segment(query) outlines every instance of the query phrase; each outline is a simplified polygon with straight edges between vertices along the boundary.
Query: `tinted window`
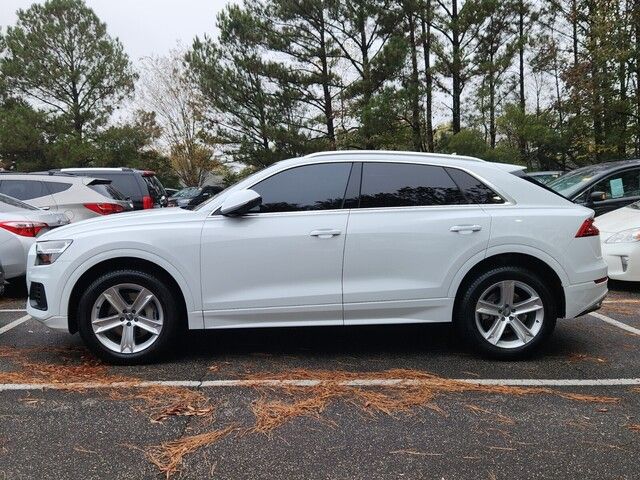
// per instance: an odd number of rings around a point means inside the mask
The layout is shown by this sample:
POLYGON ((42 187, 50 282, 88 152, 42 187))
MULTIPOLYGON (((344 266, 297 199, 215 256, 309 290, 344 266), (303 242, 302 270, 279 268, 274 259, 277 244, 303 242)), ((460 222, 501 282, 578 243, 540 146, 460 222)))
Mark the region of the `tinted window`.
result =
POLYGON ((612 199, 633 197, 640 196, 640 169, 635 169, 617 173, 595 184, 592 191, 600 191, 605 192, 607 200, 612 199))
POLYGON ((48 195, 42 182, 41 181, 27 180, 12 180, 5 177, 0 185, 0 193, 22 200, 28 200, 48 195))
POLYGON ((112 186, 126 197, 133 199, 140 199, 142 195, 141 194, 140 188, 134 175, 132 174, 114 174, 99 172, 88 174, 97 178, 112 180, 112 186))
POLYGON ((342 208, 343 201, 351 167, 351 163, 335 163, 311 165, 293 168, 274 175, 251 187, 262 196, 262 205, 255 210, 267 213, 278 212, 337 209, 342 208))
POLYGON ((161 197, 165 194, 164 189, 160 183, 155 177, 151 176, 142 176, 143 179, 149 191, 149 195, 153 198, 156 203, 159 202, 161 197))
POLYGON ((490 188, 476 178, 464 171, 454 168, 446 168, 447 172, 458 186, 469 203, 482 204, 491 204, 504 203, 504 200, 490 188))
POLYGON ((419 206, 461 204, 467 203, 461 192, 443 167, 434 166, 397 163, 364 163, 363 170, 360 205, 361 208, 419 206))
POLYGON ((0 195, 0 212, 19 212, 22 210, 37 210, 39 209, 28 204, 11 197, 1 194, 0 195))
POLYGON ((89 188, 98 193, 108 198, 119 200, 126 200, 126 197, 121 193, 111 186, 111 184, 96 184, 94 185, 89 185, 89 188))
POLYGON ((44 182, 48 189, 51 194, 59 193, 63 191, 68 190, 72 185, 71 183, 59 182, 44 182))

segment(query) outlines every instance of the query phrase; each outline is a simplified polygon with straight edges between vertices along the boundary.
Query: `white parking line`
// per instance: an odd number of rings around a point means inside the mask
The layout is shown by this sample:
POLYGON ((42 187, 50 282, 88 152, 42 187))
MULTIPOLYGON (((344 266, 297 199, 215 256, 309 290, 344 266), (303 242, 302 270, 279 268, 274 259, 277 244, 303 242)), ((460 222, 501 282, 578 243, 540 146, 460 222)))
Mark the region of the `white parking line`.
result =
POLYGON ((10 330, 16 327, 25 322, 31 318, 28 314, 0 328, 0 335, 5 333, 10 330))
MULTIPOLYGON (((163 381, 121 382, 108 383, 94 382, 66 383, 0 384, 0 392, 5 391, 43 390, 48 389, 55 390, 76 389, 81 390, 119 388, 142 388, 159 386, 170 387, 202 388, 247 387, 265 386, 269 387, 288 386, 311 387, 327 382, 327 380, 273 380, 266 379, 262 380, 221 380, 199 381, 185 380, 163 381)), ((444 380, 449 381, 455 381, 475 385, 538 387, 544 386, 563 387, 577 387, 636 386, 640 385, 640 378, 595 379, 435 379, 356 379, 345 381, 338 381, 334 383, 343 386, 363 386, 374 387, 378 386, 435 385, 444 380)))
POLYGON ((624 323, 597 312, 593 312, 588 315, 590 315, 603 321, 609 324, 617 327, 640 336, 640 329, 635 328, 628 325, 624 323))
POLYGON ((17 313, 26 312, 26 309, 0 309, 0 313, 17 313))

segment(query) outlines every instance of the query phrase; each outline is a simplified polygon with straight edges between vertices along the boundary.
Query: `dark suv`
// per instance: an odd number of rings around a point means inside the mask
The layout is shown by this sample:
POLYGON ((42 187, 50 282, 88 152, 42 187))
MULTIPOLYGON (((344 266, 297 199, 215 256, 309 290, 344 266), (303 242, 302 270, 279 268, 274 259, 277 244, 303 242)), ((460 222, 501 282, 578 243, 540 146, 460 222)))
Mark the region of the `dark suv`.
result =
POLYGON ((597 216, 625 206, 640 200, 640 159, 635 160, 617 161, 582 167, 567 173, 547 184, 553 190, 574 202, 593 209, 597 216))
POLYGON ((168 197, 162 184, 153 171, 140 170, 129 168, 64 168, 59 171, 79 175, 97 177, 111 180, 114 187, 132 201, 135 210, 166 207, 168 202, 168 197))

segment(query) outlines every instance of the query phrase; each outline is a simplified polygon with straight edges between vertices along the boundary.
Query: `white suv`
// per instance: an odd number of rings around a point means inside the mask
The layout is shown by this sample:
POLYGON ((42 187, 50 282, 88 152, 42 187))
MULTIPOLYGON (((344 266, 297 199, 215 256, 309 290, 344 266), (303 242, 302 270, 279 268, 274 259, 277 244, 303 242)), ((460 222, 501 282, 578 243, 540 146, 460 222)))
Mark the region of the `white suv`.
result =
POLYGON ((53 173, 49 174, 13 173, 0 173, 0 193, 18 199, 38 208, 64 214, 72 223, 89 218, 132 210, 134 205, 110 185, 112 181, 98 178, 80 177, 68 174, 53 173))
POLYGON ((191 329, 454 322, 462 334, 484 353, 510 359, 530 353, 552 332, 557 318, 572 318, 599 307, 607 292, 607 267, 601 256, 598 232, 593 225, 593 212, 514 175, 521 167, 447 155, 360 151, 321 153, 277 163, 249 177, 193 210, 167 209, 108 217, 58 229, 41 237, 28 255, 29 314, 53 328, 79 332, 88 346, 102 358, 115 363, 133 363, 151 360, 170 346, 183 325, 191 329))

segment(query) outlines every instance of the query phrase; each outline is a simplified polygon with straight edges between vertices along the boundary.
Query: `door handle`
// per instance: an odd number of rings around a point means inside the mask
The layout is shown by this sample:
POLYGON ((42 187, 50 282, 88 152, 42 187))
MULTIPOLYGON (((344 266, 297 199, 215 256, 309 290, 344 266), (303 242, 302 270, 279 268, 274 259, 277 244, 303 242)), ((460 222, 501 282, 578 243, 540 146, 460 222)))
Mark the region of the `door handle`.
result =
POLYGON ((479 231, 482 229, 482 225, 455 225, 450 228, 451 233, 452 232, 456 232, 462 234, 468 234, 479 231))
POLYGON ((342 233, 340 230, 332 229, 318 229, 310 232, 309 235, 312 236, 320 238, 331 238, 331 237, 340 235, 342 233))

